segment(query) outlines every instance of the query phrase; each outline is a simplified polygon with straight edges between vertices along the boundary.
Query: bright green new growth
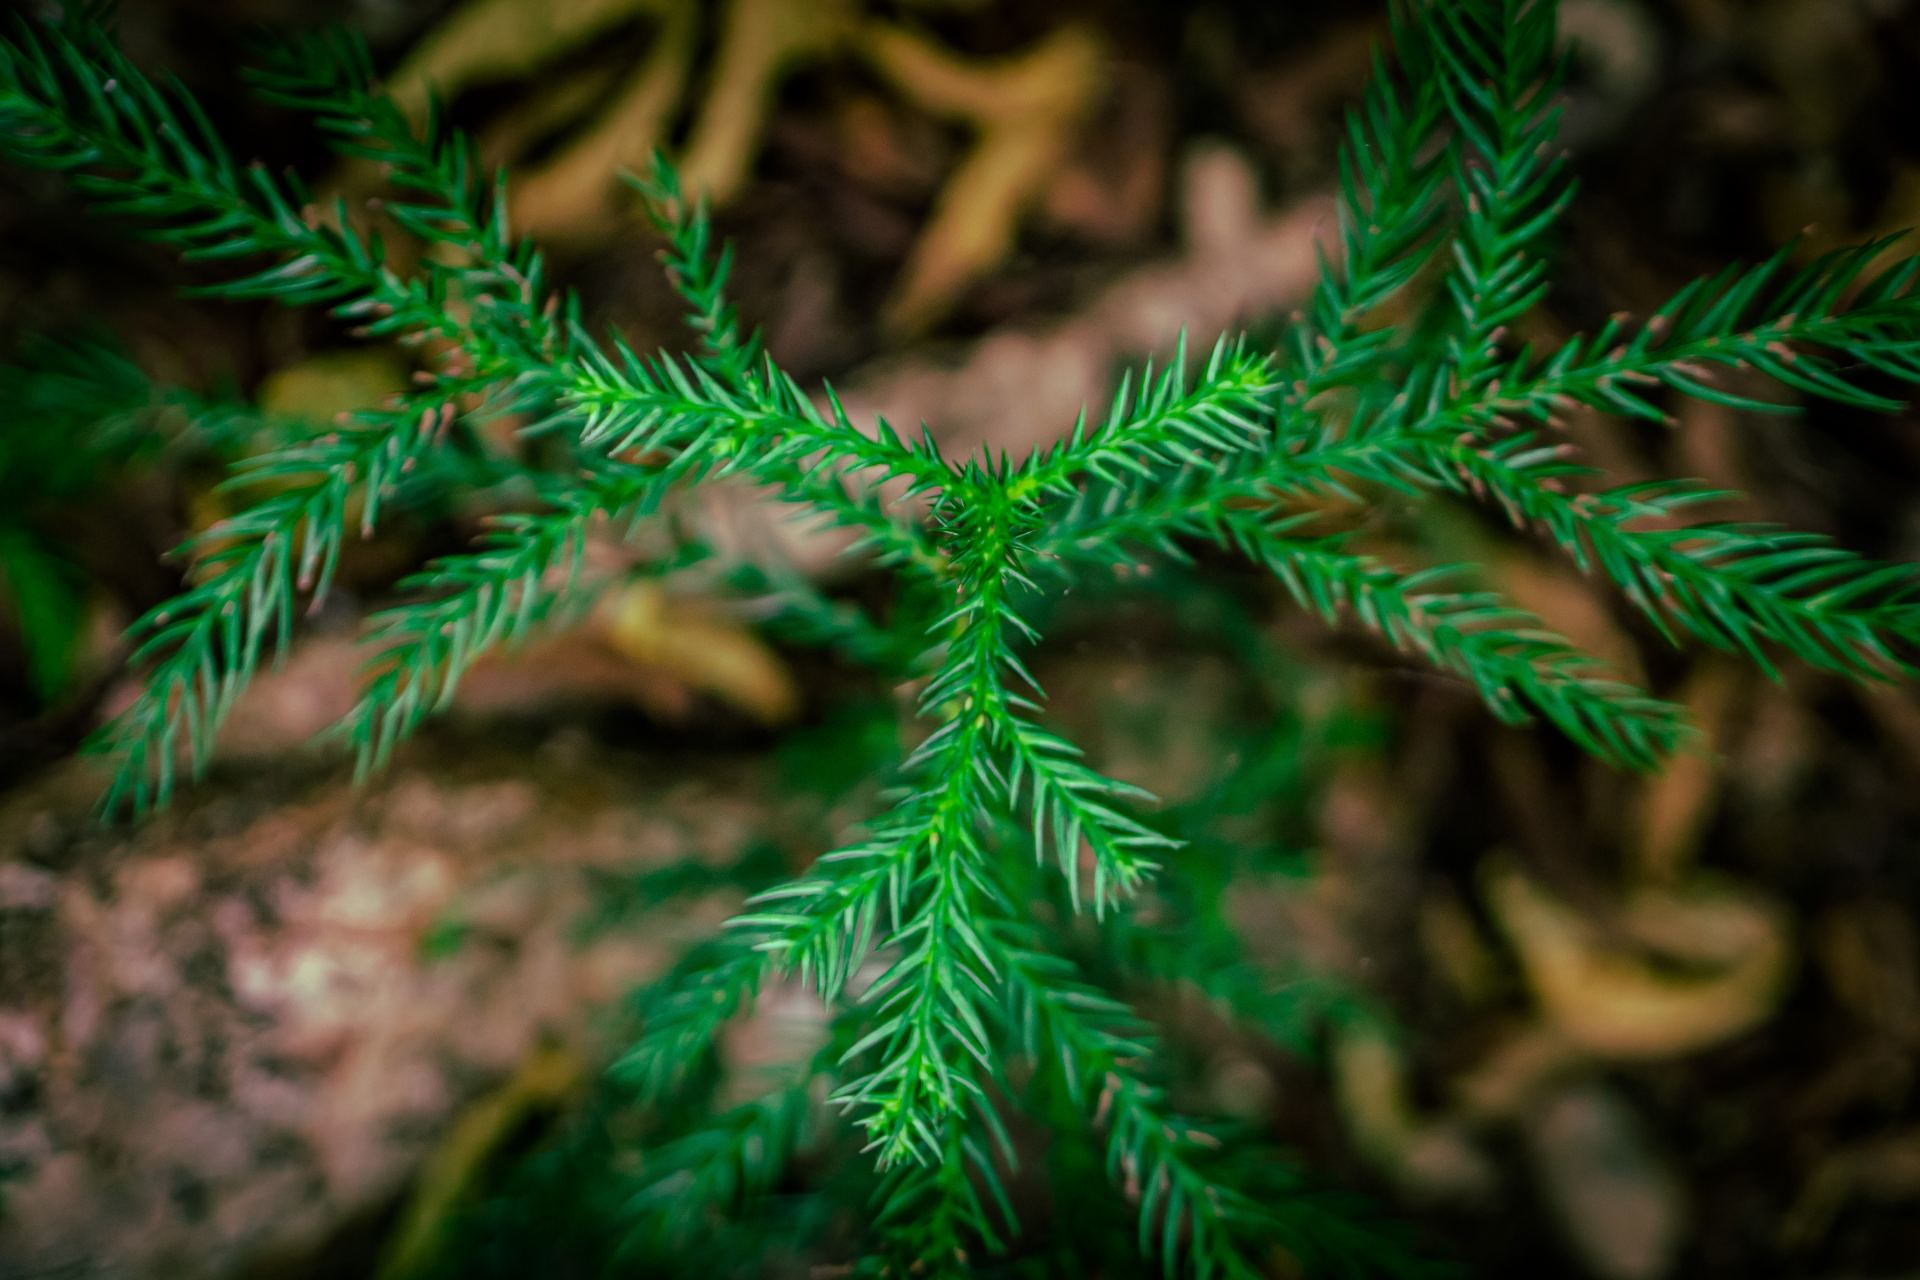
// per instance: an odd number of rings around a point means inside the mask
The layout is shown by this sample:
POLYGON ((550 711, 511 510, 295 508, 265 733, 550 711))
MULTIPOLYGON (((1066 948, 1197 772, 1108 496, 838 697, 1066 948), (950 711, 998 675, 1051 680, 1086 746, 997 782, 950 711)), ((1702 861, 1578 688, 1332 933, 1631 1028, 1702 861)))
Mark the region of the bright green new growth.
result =
POLYGON ((1112 913, 1154 876, 1181 877, 1181 845, 1134 814, 1145 794, 1102 775, 1042 721, 1042 696, 1021 655, 1039 639, 1021 615, 1081 574, 1208 544, 1245 555, 1327 620, 1348 617, 1470 684, 1503 721, 1542 719, 1605 760, 1648 769, 1689 738, 1681 712, 1622 680, 1454 566, 1405 571, 1361 552, 1297 499, 1392 493, 1482 502, 1546 536, 1662 628, 1771 665, 1780 654, 1853 678, 1907 675, 1920 621, 1913 573, 1771 525, 1684 522, 1693 507, 1724 495, 1682 481, 1603 489, 1542 429, 1575 407, 1662 421, 1670 394, 1770 409, 1718 381, 1722 370, 1754 370, 1797 392, 1873 409, 1897 407, 1873 387, 1920 381, 1920 259, 1871 274, 1886 246, 1868 245, 1791 270, 1785 257, 1693 284, 1642 325, 1616 321, 1547 355, 1508 349, 1505 333, 1547 290, 1546 242, 1573 192, 1554 144, 1558 76, 1553 5, 1545 0, 1430 0, 1397 14, 1394 72, 1379 66, 1343 151, 1340 251, 1278 353, 1226 338, 1195 366, 1184 351, 1122 385, 1106 418, 1025 459, 948 460, 931 439, 853 425, 831 394, 810 398, 763 355, 724 297, 729 261, 664 164, 645 183, 699 350, 646 357, 592 333, 505 224, 499 189, 477 180, 468 143, 435 120, 419 132, 375 89, 364 51, 346 39, 307 42, 256 77, 269 99, 311 114, 344 153, 380 160, 406 198, 384 211, 429 250, 404 274, 345 208, 317 210, 294 180, 235 165, 184 91, 144 77, 95 32, 20 27, 0 51, 0 147, 19 161, 65 170, 84 191, 192 259, 249 264, 208 294, 324 305, 370 334, 421 345, 433 374, 415 395, 256 458, 240 478, 273 483, 270 495, 206 535, 191 589, 135 626, 148 689, 97 741, 117 770, 106 807, 143 812, 169 798, 178 756, 196 769, 268 643, 285 643, 296 603, 325 593, 354 507, 368 535, 398 480, 434 457, 460 415, 526 413, 565 461, 533 479, 540 506, 499 520, 471 551, 431 563, 371 625, 372 673, 342 732, 369 769, 447 700, 475 658, 580 604, 582 543, 596 524, 628 529, 692 486, 730 476, 771 487, 805 516, 847 527, 933 611, 855 617, 799 580, 764 581, 802 636, 884 664, 913 652, 927 736, 900 765, 893 805, 860 839, 765 893, 645 998, 645 1032, 617 1071, 642 1096, 670 1095, 769 982, 798 980, 838 1012, 832 1054, 800 1082, 674 1149, 677 1194, 731 1207, 766 1186, 801 1140, 805 1082, 824 1073, 880 1165, 873 1258, 949 1270, 995 1249, 1015 1224, 998 1191, 1007 1144, 997 1108, 1041 1088, 1076 1102, 1138 1218, 1140 1246, 1173 1273, 1263 1275, 1272 1249, 1359 1270, 1391 1262, 1274 1174, 1283 1165, 1176 1113, 1154 1076, 1151 1030, 1070 964, 1018 858, 1053 861, 1064 900, 1112 913), (1416 324, 1374 325, 1381 304, 1432 283, 1439 293, 1416 324))

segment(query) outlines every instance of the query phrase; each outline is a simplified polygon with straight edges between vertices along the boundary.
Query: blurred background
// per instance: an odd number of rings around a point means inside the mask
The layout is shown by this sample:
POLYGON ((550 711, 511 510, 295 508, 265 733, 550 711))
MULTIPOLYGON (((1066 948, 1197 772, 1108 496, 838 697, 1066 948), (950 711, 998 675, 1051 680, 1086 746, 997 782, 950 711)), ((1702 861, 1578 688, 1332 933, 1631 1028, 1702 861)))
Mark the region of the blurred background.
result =
MULTIPOLYGON (((0 1277, 596 1275, 621 1233, 594 1217, 631 1162, 618 1103, 592 1082, 622 1040, 626 994, 731 912, 740 876, 800 867, 868 810, 910 697, 859 666, 785 643, 712 577, 640 575, 577 629, 475 672, 457 707, 366 789, 313 737, 352 703, 360 621, 420 559, 463 545, 496 495, 430 495, 348 559, 340 588, 236 711, 212 777, 138 830, 101 830, 88 815, 100 777, 71 753, 128 692, 122 628, 182 582, 168 548, 227 512, 219 475, 270 424, 319 423, 407 384, 412 358, 304 312, 181 300, 196 274, 93 215, 55 178, 0 171, 0 1012, 0 1277)), ((1252 572, 1221 562, 1149 570, 1061 603, 1037 664, 1055 716, 1105 770, 1152 788, 1197 847, 1192 881, 1252 957, 1210 992, 1150 981, 1135 995, 1177 1038, 1182 1105, 1239 1119, 1409 1227, 1430 1253, 1492 1276, 1920 1276, 1920 704, 1913 693, 1677 651, 1537 544, 1467 512, 1387 507, 1376 518, 1388 555, 1477 560, 1508 594, 1695 714, 1712 749, 1641 780, 1584 761, 1561 740, 1497 726, 1469 693, 1357 634, 1327 635, 1252 572)), ((652 238, 617 173, 667 146, 739 249, 735 299, 802 383, 831 379, 854 414, 930 424, 949 452, 1031 449, 1104 400, 1121 363, 1240 326, 1273 337, 1306 295, 1330 221, 1340 123, 1384 34, 1383 7, 1358 0, 1030 3, 1013 0, 125 0, 119 25, 130 54, 198 90, 240 156, 295 166, 318 190, 367 197, 379 176, 333 163, 305 126, 251 103, 235 72, 261 31, 343 21, 366 35, 396 94, 418 108, 430 83, 513 181, 512 212, 600 324, 644 347, 684 343, 652 238)), ((1564 133, 1583 192, 1563 227, 1557 289, 1519 336, 1547 344, 1619 311, 1645 314, 1691 277, 1797 237, 1805 253, 1920 222, 1920 7, 1903 0, 1564 0, 1563 29, 1577 44, 1564 133)), ((1879 558, 1920 560, 1920 424, 1822 407, 1784 418, 1689 404, 1671 430, 1576 418, 1567 430, 1613 479, 1698 475, 1751 495, 1727 511, 1825 531, 1879 558)), ((715 1242, 631 1274, 833 1275, 858 1224, 822 1158, 782 1183, 792 1221, 719 1225, 715 1242)), ((883 600, 887 581, 760 516, 737 494, 687 516, 854 602, 883 600)), ((804 1002, 776 999, 725 1050, 748 1064, 807 1034, 804 1002)), ((1076 1260, 1081 1274, 1132 1274, 1120 1254, 1076 1260)), ((1016 1256, 1049 1257, 1045 1212, 1016 1256)))

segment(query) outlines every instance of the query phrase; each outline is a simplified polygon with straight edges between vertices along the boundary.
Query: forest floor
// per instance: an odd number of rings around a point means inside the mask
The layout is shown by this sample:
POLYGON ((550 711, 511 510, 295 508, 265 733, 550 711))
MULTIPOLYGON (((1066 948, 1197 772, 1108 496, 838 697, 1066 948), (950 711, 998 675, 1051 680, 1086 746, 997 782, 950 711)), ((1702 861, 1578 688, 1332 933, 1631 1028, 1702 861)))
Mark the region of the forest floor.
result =
MULTIPOLYGON (((1230 1034, 1178 990, 1157 1000, 1206 1050, 1193 1086, 1213 1108, 1252 1120, 1485 1275, 1901 1277, 1920 1271, 1920 699, 1791 670, 1776 683, 1719 656, 1677 652, 1529 541, 1487 524, 1442 519, 1398 524, 1382 540, 1478 560, 1521 604, 1693 710, 1713 749, 1648 780, 1616 775, 1542 736, 1497 727, 1462 690, 1357 637, 1325 638, 1265 586, 1206 562, 1186 581, 1070 610, 1041 659, 1051 707, 1107 769, 1181 804, 1250 761, 1302 742, 1315 765, 1245 822, 1301 853, 1300 875, 1234 905, 1276 973, 1311 976, 1368 1016, 1322 1019, 1294 1043, 1230 1034), (1254 599, 1246 637, 1209 626, 1203 585, 1254 599)), ((565 1109, 618 1044, 622 995, 731 909, 723 887, 650 915, 628 900, 650 872, 759 857, 797 868, 860 815, 902 696, 866 676, 774 644, 695 588, 633 596, 574 635, 478 673, 456 711, 366 789, 310 738, 351 702, 358 617, 399 575, 388 553, 357 553, 308 640, 243 702, 211 779, 135 832, 96 826, 92 767, 66 758, 126 689, 118 630, 178 582, 160 554, 219 498, 175 476, 68 513, 74 547, 98 579, 70 691, 47 705, 30 690, 17 636, 0 635, 0 1276, 397 1276, 409 1227, 484 1179, 486 1157, 565 1109)), ((901 26, 848 0, 731 0, 681 22, 671 0, 630 0, 592 38, 526 38, 537 0, 342 6, 405 88, 432 78, 520 182, 516 211, 601 321, 648 345, 678 341, 653 242, 606 175, 651 128, 685 154, 739 250, 737 302, 803 383, 831 377, 851 412, 930 424, 949 453, 1032 447, 1102 401, 1118 363, 1243 324, 1277 326, 1303 298, 1330 222, 1338 122, 1384 29, 1373 5, 919 3, 901 26), (742 31, 779 32, 762 63, 742 31)), ((1583 189, 1564 236, 1561 283, 1521 336, 1545 343, 1620 310, 1644 313, 1691 277, 1802 234, 1809 250, 1920 222, 1920 8, 1785 0, 1568 0, 1565 21, 1582 42, 1568 101, 1568 140, 1583 189)), ((352 345, 316 317, 177 300, 186 272, 90 218, 51 180, 0 177, 0 338, 101 324, 157 373, 319 414, 405 379, 398 356, 352 345)), ((1920 422, 1827 411, 1765 420, 1698 406, 1667 432, 1578 419, 1567 430, 1617 479, 1692 474, 1753 495, 1741 511, 1831 533, 1870 555, 1920 561, 1920 422)), ((231 76, 246 25, 314 20, 291 0, 124 6, 134 55, 178 69, 253 147, 355 193, 367 186, 239 97, 231 76)), ((751 494, 700 515, 744 544, 779 536, 751 494)), ((787 540, 787 555, 849 596, 875 589, 813 540, 787 540)), ((409 560, 451 547, 470 515, 407 532, 409 560)))

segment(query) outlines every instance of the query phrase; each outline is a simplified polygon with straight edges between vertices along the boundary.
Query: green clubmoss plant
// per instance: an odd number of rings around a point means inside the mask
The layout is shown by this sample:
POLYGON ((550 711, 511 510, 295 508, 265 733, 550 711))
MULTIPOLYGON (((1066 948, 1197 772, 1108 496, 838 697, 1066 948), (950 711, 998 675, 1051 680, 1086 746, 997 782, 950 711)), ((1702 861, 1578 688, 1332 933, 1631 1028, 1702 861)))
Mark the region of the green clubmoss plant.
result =
POLYGON ((925 1275, 991 1265, 1021 1225, 1001 1189, 1012 1148, 1002 1115, 1038 1093, 1070 1100, 1138 1228, 1138 1250, 1171 1273, 1234 1278, 1278 1274, 1283 1251, 1310 1275, 1390 1269, 1398 1253, 1317 1204, 1260 1146, 1180 1111, 1162 1083, 1155 1029, 1071 960, 1075 912, 1107 920, 1188 871, 1142 790, 1106 776, 1050 724, 1029 664, 1036 602, 1117 565, 1211 547, 1245 556, 1326 620, 1349 619, 1470 685, 1503 722, 1539 721, 1614 765, 1649 770, 1690 739, 1682 711, 1636 687, 1481 584, 1472 565, 1402 566, 1365 554, 1325 513, 1328 499, 1484 503, 1552 544, 1674 639, 1868 680, 1911 675, 1920 611, 1910 567, 1871 562, 1813 533, 1693 517, 1722 493, 1687 480, 1611 486, 1576 460, 1551 423, 1575 408, 1662 422, 1678 396, 1771 413, 1791 406, 1749 391, 1759 373, 1789 393, 1891 412, 1893 390, 1920 380, 1920 263, 1878 242, 1800 262, 1791 251, 1693 283, 1643 321, 1615 320, 1546 352, 1513 347, 1509 334, 1550 287, 1545 246, 1574 191, 1556 140, 1561 62, 1550 0, 1414 0, 1397 11, 1392 49, 1351 118, 1342 160, 1340 229, 1310 301, 1275 351, 1229 335, 1196 359, 1183 347, 1121 382, 1106 409, 1027 457, 946 457, 930 433, 851 421, 831 392, 809 393, 769 358, 725 298, 730 259, 664 162, 643 179, 697 346, 647 354, 584 324, 578 304, 506 225, 502 184, 479 174, 469 142, 437 117, 418 129, 382 92, 360 45, 332 36, 291 46, 254 74, 266 99, 308 115, 343 154, 378 161, 396 189, 385 219, 424 246, 403 272, 354 209, 320 206, 295 178, 235 161, 188 93, 133 66, 95 26, 15 26, 0 49, 0 152, 63 173, 95 203, 204 268, 206 295, 320 307, 364 335, 417 345, 430 371, 413 393, 245 464, 261 496, 208 535, 188 589, 134 627, 147 690, 94 743, 114 769, 107 810, 146 813, 205 763, 221 722, 266 652, 289 638, 299 606, 326 593, 345 540, 376 533, 391 489, 438 451, 458 416, 515 414, 556 445, 527 510, 498 519, 471 550, 431 562, 369 627, 370 675, 340 735, 370 770, 448 701, 477 657, 569 612, 590 527, 646 525, 676 493, 733 478, 770 488, 801 515, 853 531, 854 550, 904 583, 894 610, 863 614, 795 579, 772 584, 794 634, 913 676, 925 735, 898 763, 886 810, 796 878, 773 884, 643 998, 644 1030, 613 1070, 638 1097, 665 1097, 712 1064, 716 1037, 775 983, 799 984, 834 1012, 829 1045, 792 1084, 715 1117, 650 1166, 672 1176, 629 1201, 633 1214, 733 1212, 771 1188, 809 1126, 811 1082, 821 1079, 877 1171, 863 1268, 925 1275))

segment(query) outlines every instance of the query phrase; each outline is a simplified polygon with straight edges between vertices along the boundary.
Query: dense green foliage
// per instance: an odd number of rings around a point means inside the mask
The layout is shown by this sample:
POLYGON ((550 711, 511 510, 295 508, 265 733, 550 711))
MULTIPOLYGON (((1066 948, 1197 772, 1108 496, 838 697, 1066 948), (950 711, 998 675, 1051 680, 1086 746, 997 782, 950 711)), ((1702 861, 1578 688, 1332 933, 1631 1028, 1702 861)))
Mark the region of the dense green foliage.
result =
POLYGON ((146 464, 226 464, 289 425, 264 420, 233 398, 204 396, 154 383, 125 352, 103 339, 90 336, 59 340, 43 337, 24 342, 12 363, 0 368, 0 402, 17 428, 0 433, 0 606, 17 616, 35 695, 53 701, 69 689, 77 638, 93 587, 94 568, 72 554, 71 525, 85 518, 81 508, 146 464))
MULTIPOLYGON (((1695 283, 1642 324, 1617 321, 1548 353, 1510 349, 1507 330, 1548 288, 1545 246, 1572 194, 1557 148, 1555 7, 1545 0, 1432 1, 1400 12, 1393 51, 1351 119, 1337 257, 1278 352, 1228 337, 1197 362, 1183 350, 1122 383, 1108 412, 1028 458, 944 458, 931 436, 853 424, 830 393, 810 397, 766 357, 725 299, 729 260, 664 163, 645 181, 698 348, 644 355, 590 331, 505 223, 500 190, 477 175, 468 143, 435 120, 419 131, 377 89, 363 50, 343 38, 299 44, 256 75, 269 100, 309 114, 344 153, 380 160, 402 194, 384 214, 429 249, 405 272, 348 208, 318 209, 295 179, 235 164, 186 93, 141 74, 96 29, 19 27, 0 49, 0 151, 63 172, 100 204, 196 262, 247 264, 204 292, 324 307, 366 333, 419 346, 431 372, 411 395, 253 457, 240 475, 263 496, 205 537, 189 589, 136 624, 147 690, 96 742, 116 769, 106 808, 140 813, 168 800, 179 758, 195 769, 264 652, 290 635, 296 602, 325 594, 352 519, 370 536, 401 478, 432 462, 456 418, 518 413, 560 460, 527 480, 537 502, 408 582, 409 599, 372 620, 370 677, 342 734, 371 769, 448 699, 476 657, 575 610, 594 587, 580 553, 591 528, 641 526, 689 487, 735 477, 771 487, 804 518, 834 522, 905 585, 885 617, 852 612, 797 579, 761 580, 801 638, 917 675, 925 736, 902 761, 887 811, 797 879, 770 887, 641 1001, 640 1035, 614 1073, 632 1097, 669 1099, 710 1064, 716 1037, 775 981, 800 983, 835 1012, 828 1044, 790 1080, 672 1138, 619 1209, 643 1223, 741 1205, 770 1187, 817 1126, 810 1086, 821 1077, 880 1169, 864 1266, 928 1274, 990 1259, 1018 1226, 999 1189, 1010 1154, 1000 1111, 1023 1100, 1055 1126, 1072 1108, 1137 1222, 1139 1248, 1173 1273, 1269 1275, 1277 1250, 1333 1274, 1413 1266, 1393 1237, 1359 1228, 1303 1191, 1282 1159, 1178 1111, 1160 1080, 1155 1031, 1074 959, 1075 912, 1100 916, 1129 964, 1179 967, 1126 912, 1149 885, 1181 921, 1188 851, 1138 789, 1103 775, 1043 720, 1043 697, 1025 662, 1045 599, 1117 565, 1216 545, 1271 571, 1307 609, 1353 620, 1469 683, 1503 721, 1542 720, 1607 761, 1647 769, 1688 741, 1685 718, 1474 581, 1472 565, 1405 570, 1360 551, 1318 500, 1393 494, 1484 503, 1548 538, 1665 630, 1772 664, 1780 654, 1853 678, 1907 675, 1920 622, 1913 572, 1774 526, 1686 520, 1716 492, 1682 482, 1602 488, 1549 433, 1556 415, 1578 407, 1660 421, 1676 394, 1768 409, 1722 375, 1755 370, 1793 392, 1889 409, 1886 387, 1920 381, 1920 260, 1885 267, 1881 244, 1790 267, 1788 256, 1695 283), (1376 321, 1403 294, 1422 302, 1403 326, 1376 321)), ((1223 934, 1195 923, 1195 964, 1223 934)))

